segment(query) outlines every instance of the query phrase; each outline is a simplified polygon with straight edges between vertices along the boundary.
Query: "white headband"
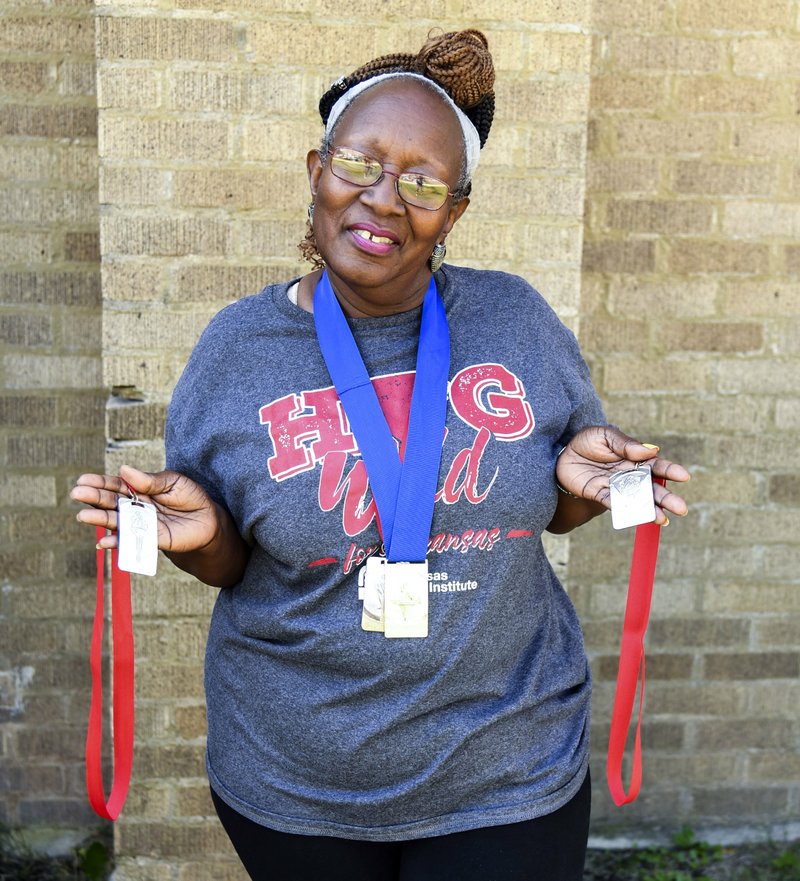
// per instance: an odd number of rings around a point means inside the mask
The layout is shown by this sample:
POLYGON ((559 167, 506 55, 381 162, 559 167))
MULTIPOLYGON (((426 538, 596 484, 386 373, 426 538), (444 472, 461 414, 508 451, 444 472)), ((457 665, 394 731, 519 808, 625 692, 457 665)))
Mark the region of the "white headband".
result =
POLYGON ((444 90, 436 83, 430 79, 419 74, 411 72, 393 72, 379 75, 357 83, 335 102, 330 112, 326 126, 326 137, 330 134, 337 120, 344 111, 361 92, 385 80, 401 77, 412 77, 420 80, 434 89, 440 94, 456 114, 462 130, 465 149, 467 180, 471 179, 478 164, 480 153, 480 142, 478 133, 474 125, 444 90))

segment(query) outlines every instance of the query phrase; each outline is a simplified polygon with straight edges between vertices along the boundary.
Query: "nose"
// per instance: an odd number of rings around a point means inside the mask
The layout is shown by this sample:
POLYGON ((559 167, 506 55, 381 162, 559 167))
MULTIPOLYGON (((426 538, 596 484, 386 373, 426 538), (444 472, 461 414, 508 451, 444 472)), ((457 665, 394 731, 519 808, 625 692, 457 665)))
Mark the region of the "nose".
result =
POLYGON ((377 213, 402 213, 405 209, 405 204, 397 191, 397 175, 384 169, 380 178, 372 185, 364 189, 362 193, 362 199, 377 213))

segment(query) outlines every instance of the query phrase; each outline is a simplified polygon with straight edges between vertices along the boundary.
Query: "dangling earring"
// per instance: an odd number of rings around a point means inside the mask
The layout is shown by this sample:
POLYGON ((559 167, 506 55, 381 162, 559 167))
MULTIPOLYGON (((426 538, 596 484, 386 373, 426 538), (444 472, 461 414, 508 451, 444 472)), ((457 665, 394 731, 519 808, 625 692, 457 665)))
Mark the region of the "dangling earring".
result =
POLYGON ((443 243, 438 243, 434 246, 432 254, 429 260, 431 271, 435 273, 441 266, 444 261, 446 253, 446 245, 443 243))
POLYGON ((313 227, 313 220, 315 203, 313 201, 308 205, 307 209, 308 221, 313 227))

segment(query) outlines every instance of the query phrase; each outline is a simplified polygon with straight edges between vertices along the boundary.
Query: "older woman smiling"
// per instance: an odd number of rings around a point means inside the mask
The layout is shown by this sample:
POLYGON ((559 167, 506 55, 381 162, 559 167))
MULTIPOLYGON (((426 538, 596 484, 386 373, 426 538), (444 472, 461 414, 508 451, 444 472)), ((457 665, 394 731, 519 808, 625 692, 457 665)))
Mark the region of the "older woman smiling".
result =
MULTIPOLYGON (((590 677, 576 614, 543 553, 541 533, 568 531, 608 508, 609 475, 647 461, 656 476, 687 480, 685 470, 607 424, 575 340, 536 291, 517 276, 442 265, 447 236, 469 206, 470 182, 492 122, 494 72, 484 35, 467 30, 430 39, 419 54, 380 57, 334 84, 319 104, 326 130, 322 147, 307 153, 311 222, 302 249, 316 268, 301 278, 272 286, 223 310, 205 330, 174 392, 167 428, 168 471, 149 474, 124 466, 119 476, 83 475, 72 496, 88 505, 78 519, 115 530, 115 505, 127 482, 158 510, 159 545, 176 564, 219 590, 207 649, 208 770, 215 807, 251 877, 305 879, 534 879, 577 881, 582 874, 589 819, 588 737, 590 677)), ((679 495, 655 486, 656 522, 687 510, 679 495)))

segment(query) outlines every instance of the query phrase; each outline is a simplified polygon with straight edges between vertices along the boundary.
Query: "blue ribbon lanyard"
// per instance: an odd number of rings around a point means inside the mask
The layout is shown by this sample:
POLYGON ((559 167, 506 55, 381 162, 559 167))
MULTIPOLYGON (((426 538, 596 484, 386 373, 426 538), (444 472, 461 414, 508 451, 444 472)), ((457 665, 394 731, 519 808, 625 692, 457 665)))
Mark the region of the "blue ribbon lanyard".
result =
POLYGON ((377 507, 387 559, 393 562, 421 562, 426 559, 445 425, 450 354, 450 338, 444 307, 432 277, 423 301, 421 326, 405 453, 402 461, 355 340, 325 271, 314 290, 314 317, 320 349, 360 450, 377 507))

